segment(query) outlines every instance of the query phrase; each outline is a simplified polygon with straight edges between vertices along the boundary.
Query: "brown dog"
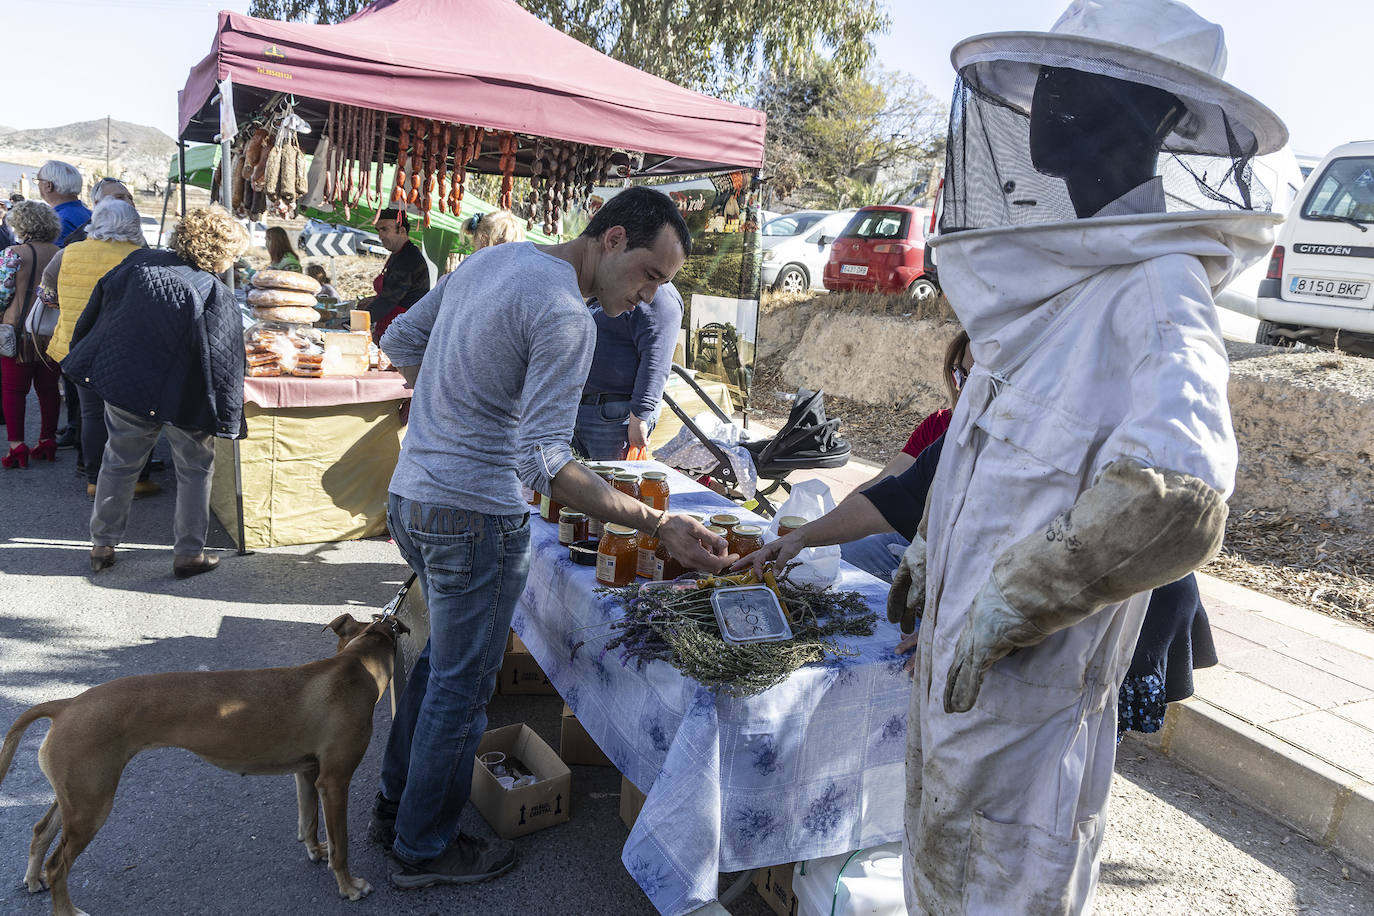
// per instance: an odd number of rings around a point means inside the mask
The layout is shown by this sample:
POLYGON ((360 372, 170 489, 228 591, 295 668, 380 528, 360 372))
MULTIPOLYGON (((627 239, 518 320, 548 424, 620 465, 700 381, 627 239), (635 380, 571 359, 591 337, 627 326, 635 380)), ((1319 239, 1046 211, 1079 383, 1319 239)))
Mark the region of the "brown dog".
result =
POLYGON ((394 616, 365 625, 345 613, 329 624, 339 638, 336 656, 293 668, 153 674, 116 679, 74 697, 36 705, 19 716, 0 746, 0 780, 7 773, 25 729, 38 718, 51 718, 52 724, 38 754, 40 767, 53 787, 57 799, 34 828, 25 881, 31 893, 51 886, 54 916, 81 916, 69 897, 68 876, 73 861, 92 840, 110 812, 123 769, 138 752, 157 747, 183 747, 220 768, 243 774, 296 774, 299 838, 312 862, 327 855, 341 895, 355 901, 372 891, 367 881, 348 872, 347 803, 351 777, 369 745, 374 708, 392 677, 396 639, 409 629, 394 616), (319 800, 323 800, 327 845, 317 842, 319 800), (62 837, 42 871, 42 859, 60 829, 62 837))

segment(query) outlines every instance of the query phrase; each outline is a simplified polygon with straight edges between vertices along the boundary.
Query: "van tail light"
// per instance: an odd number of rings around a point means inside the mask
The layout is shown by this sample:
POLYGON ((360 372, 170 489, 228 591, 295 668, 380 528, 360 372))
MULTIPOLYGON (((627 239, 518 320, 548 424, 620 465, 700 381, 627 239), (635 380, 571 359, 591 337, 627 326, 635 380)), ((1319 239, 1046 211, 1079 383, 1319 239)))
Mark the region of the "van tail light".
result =
POLYGON ((911 246, 906 243, 897 242, 899 243, 882 243, 877 245, 873 248, 874 253, 881 254, 895 253, 904 254, 909 251, 911 246))
POLYGON ((1266 279, 1275 280, 1281 280, 1282 278, 1284 259, 1284 246, 1275 246, 1270 259, 1266 275, 1266 279))

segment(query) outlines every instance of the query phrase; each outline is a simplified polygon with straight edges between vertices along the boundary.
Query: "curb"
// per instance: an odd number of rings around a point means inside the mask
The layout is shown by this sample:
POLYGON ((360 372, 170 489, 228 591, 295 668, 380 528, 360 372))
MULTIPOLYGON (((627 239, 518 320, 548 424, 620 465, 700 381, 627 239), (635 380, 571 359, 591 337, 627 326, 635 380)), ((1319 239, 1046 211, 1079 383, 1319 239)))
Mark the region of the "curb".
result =
POLYGON ((1133 739, 1191 768, 1218 785, 1238 795, 1366 871, 1374 872, 1374 785, 1356 775, 1202 699, 1197 697, 1169 705, 1162 730, 1150 736, 1131 735, 1133 739))

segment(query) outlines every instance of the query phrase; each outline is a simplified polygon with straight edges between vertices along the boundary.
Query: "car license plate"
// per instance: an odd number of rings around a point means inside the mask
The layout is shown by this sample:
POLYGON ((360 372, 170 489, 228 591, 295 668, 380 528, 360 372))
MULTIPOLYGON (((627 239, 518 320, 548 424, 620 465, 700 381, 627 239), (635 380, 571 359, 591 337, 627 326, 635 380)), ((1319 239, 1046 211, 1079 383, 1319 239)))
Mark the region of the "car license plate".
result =
POLYGON ((1356 300, 1363 300, 1368 296, 1370 283, 1361 281, 1293 276, 1290 281, 1290 292, 1323 297, 1356 300))
POLYGON ((840 273, 853 275, 864 276, 867 274, 868 270, 867 266, 860 265, 842 264, 840 273))

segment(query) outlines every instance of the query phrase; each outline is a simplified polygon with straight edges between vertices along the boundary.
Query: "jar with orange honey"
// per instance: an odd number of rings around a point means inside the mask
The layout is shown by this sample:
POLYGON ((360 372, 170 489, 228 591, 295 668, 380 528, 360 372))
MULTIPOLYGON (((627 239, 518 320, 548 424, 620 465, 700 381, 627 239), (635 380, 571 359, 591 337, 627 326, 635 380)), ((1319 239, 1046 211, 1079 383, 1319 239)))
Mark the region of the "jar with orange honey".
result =
POLYGON ((740 519, 736 515, 725 513, 711 515, 709 522, 710 525, 730 530, 740 523, 740 519))
POLYGON ((778 519, 778 524, 777 535, 781 537, 803 526, 808 523, 805 518, 798 516, 783 516, 778 519))
POLYGON ((559 518, 559 514, 565 505, 553 499, 550 496, 541 494, 540 511, 541 518, 546 522, 557 523, 559 518))
POLYGON ((588 519, 584 513, 566 507, 559 514, 559 543, 563 546, 568 546, 588 538, 588 519))
POLYGON ((639 533, 637 540, 637 548, 636 575, 642 578, 653 579, 656 561, 656 552, 660 545, 660 540, 645 533, 639 533))
POLYGON ((612 486, 616 489, 638 499, 640 495, 639 480, 639 476, 632 473, 616 473, 612 479, 612 486))
POLYGON ((760 526, 739 524, 727 536, 728 548, 730 553, 743 557, 763 547, 763 530, 760 526))
POLYGON ((596 574, 597 581, 603 585, 622 586, 629 584, 635 577, 638 558, 638 544, 634 529, 612 523, 604 525, 603 534, 598 547, 596 574))
POLYGON ((652 577, 655 581, 661 581, 674 579, 686 573, 686 568, 673 557, 667 548, 666 544, 661 539, 654 555, 655 559, 654 570, 652 577))
POLYGON ((645 471, 641 477, 639 499, 659 512, 668 509, 670 496, 666 473, 661 471, 645 471))

